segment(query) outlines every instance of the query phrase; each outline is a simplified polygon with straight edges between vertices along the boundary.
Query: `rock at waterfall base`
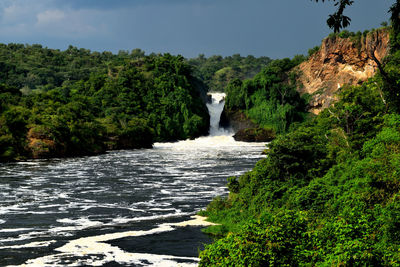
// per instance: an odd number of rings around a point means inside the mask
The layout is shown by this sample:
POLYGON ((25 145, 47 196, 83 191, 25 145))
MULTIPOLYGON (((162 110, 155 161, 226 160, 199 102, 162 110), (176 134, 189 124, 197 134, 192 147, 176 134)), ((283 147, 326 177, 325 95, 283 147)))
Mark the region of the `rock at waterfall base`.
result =
POLYGON ((276 135, 275 131, 271 129, 255 128, 245 128, 247 129, 242 129, 240 130, 233 136, 236 141, 253 142, 269 142, 273 140, 276 136, 276 135))

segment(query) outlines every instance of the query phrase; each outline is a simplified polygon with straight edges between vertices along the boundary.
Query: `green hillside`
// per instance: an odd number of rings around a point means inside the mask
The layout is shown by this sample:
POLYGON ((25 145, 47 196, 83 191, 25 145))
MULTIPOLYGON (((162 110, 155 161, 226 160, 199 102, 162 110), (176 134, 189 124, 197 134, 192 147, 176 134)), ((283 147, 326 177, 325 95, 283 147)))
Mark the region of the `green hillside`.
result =
POLYGON ((205 86, 191 74, 191 69, 182 56, 156 55, 145 56, 143 51, 121 52, 117 55, 106 52, 101 53, 70 47, 64 51, 43 48, 39 45, 26 45, 11 44, 0 46, 0 161, 31 158, 42 158, 87 155, 101 153, 108 149, 150 147, 154 141, 170 141, 195 137, 207 134, 209 122, 208 112, 200 95, 204 93, 205 86))

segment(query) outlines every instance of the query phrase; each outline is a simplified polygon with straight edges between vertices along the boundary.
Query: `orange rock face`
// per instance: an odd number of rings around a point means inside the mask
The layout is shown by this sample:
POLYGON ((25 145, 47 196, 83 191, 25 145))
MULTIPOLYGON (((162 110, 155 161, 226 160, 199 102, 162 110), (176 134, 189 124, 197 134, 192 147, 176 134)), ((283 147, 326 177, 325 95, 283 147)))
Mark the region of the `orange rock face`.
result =
POLYGON ((356 38, 342 38, 338 37, 334 38, 327 38, 323 40, 320 49, 310 57, 310 59, 300 64, 297 68, 300 74, 298 81, 304 86, 298 89, 301 94, 308 93, 313 96, 310 102, 310 111, 316 115, 322 110, 330 105, 335 98, 335 94, 339 88, 346 84, 354 85, 360 84, 376 74, 377 70, 377 65, 374 59, 381 61, 389 53, 389 30, 381 29, 362 37, 358 40, 353 40, 356 38))

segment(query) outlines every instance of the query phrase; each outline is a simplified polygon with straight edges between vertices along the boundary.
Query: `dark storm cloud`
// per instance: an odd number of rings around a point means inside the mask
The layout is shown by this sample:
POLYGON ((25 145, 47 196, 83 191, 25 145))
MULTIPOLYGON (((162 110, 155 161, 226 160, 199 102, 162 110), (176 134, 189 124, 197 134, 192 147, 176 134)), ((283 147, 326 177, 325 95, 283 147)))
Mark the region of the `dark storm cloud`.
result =
POLYGON ((65 6, 70 7, 76 9, 104 9, 127 8, 131 8, 136 6, 153 5, 173 5, 179 3, 184 3, 188 4, 199 3, 214 2, 211 0, 66 0, 54 0, 54 4, 58 6, 65 6))
POLYGON ((129 7, 136 4, 140 4, 147 1, 143 0, 66 0, 68 1, 62 0, 54 0, 53 3, 55 6, 59 6, 70 7, 76 9, 110 9, 124 7, 129 7))
MULTIPOLYGON (((39 43, 49 47, 65 49, 70 44, 80 47, 101 51, 107 50, 115 52, 140 48, 149 53, 167 52, 193 57, 203 53, 209 56, 214 54, 229 55, 239 53, 243 55, 268 56, 274 58, 291 57, 297 54, 306 54, 308 49, 320 44, 321 40, 329 34, 330 30, 326 25, 327 16, 335 10, 331 2, 319 3, 309 0, 133 0, 0 0, 0 42, 39 43)), ((351 31, 362 31, 372 28, 377 28, 381 22, 388 19, 387 10, 394 1, 358 0, 345 13, 352 18, 351 31)))

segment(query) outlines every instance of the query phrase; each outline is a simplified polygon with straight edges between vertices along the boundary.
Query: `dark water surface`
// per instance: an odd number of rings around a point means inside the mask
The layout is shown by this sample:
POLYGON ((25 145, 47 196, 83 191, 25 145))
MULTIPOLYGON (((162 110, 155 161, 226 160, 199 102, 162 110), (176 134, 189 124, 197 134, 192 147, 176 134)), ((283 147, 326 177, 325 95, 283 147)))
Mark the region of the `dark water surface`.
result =
POLYGON ((0 164, 0 266, 14 265, 37 266, 176 266, 197 265, 198 246, 211 240, 201 232, 199 226, 181 227, 178 223, 189 220, 196 212, 205 207, 214 196, 227 194, 226 183, 227 177, 241 174, 253 167, 256 161, 263 157, 261 153, 264 148, 264 144, 248 144, 236 142, 229 136, 202 137, 192 141, 155 144, 155 148, 129 151, 115 151, 99 156, 67 159, 41 160, 4 164, 0 164))

